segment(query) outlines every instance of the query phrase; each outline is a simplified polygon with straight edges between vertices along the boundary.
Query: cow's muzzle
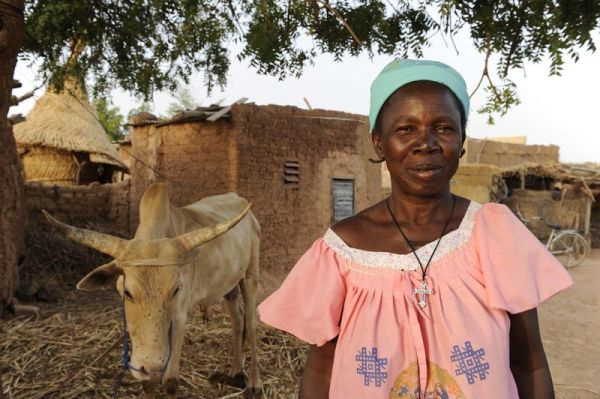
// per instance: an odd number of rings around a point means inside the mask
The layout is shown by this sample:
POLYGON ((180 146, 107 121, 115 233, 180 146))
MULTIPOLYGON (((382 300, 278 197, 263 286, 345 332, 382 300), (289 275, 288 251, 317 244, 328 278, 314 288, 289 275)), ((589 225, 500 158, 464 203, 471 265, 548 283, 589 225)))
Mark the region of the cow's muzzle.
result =
MULTIPOLYGON (((167 358, 163 365, 158 369, 150 368, 146 365, 142 364, 135 366, 130 363, 131 359, 127 337, 128 333, 127 321, 125 309, 125 296, 123 295, 121 303, 123 327, 122 363, 124 370, 131 370, 135 378, 143 380, 153 380, 162 377, 169 363, 172 352, 172 348, 173 320, 170 321, 168 332, 168 347, 169 349, 167 358)), ((125 290, 125 280, 123 277, 123 293, 125 290)))
POLYGON ((166 361, 164 363, 159 369, 150 368, 146 365, 142 364, 137 366, 130 363, 130 358, 129 347, 127 339, 127 324, 125 315, 124 302, 123 300, 123 316, 124 330, 123 337, 122 360, 123 367, 131 371, 134 377, 141 380, 156 380, 161 378, 169 364, 172 352, 172 339, 173 321, 170 321, 168 333, 168 345, 169 349, 166 361))
POLYGON ((154 371, 146 370, 144 366, 141 366, 140 369, 135 369, 138 370, 133 372, 134 376, 135 377, 141 380, 145 380, 152 381, 161 379, 162 376, 164 372, 160 370, 156 371, 154 371), (136 373, 140 375, 136 375, 136 374, 136 373))

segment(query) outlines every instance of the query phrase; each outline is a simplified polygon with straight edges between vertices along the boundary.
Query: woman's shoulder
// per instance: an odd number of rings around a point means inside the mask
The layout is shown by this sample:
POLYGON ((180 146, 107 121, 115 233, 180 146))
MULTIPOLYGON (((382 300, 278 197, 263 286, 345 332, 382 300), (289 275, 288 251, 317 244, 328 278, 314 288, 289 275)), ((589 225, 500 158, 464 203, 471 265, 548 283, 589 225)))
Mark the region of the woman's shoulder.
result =
POLYGON ((477 223, 481 225, 488 225, 505 224, 512 225, 516 224, 520 226, 522 223, 514 212, 507 205, 498 203, 486 203, 484 204, 477 204, 477 210, 475 213, 477 223))
POLYGON ((360 247, 365 238, 374 236, 377 230, 384 222, 387 215, 383 200, 361 211, 354 215, 344 219, 331 226, 331 230, 343 241, 350 247, 360 247))

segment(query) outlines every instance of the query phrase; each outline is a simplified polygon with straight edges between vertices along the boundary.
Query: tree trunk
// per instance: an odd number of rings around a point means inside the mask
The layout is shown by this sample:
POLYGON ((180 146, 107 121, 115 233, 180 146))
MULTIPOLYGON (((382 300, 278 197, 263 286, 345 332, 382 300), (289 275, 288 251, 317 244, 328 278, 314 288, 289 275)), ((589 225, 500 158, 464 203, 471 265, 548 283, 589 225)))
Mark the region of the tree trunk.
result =
POLYGON ((24 195, 22 166, 18 155, 11 125, 8 121, 8 112, 11 102, 11 97, 13 86, 13 77, 18 52, 22 43, 23 33, 23 14, 24 0, 1 0, 0 5, 0 312, 10 305, 18 283, 18 264, 24 253, 24 195))

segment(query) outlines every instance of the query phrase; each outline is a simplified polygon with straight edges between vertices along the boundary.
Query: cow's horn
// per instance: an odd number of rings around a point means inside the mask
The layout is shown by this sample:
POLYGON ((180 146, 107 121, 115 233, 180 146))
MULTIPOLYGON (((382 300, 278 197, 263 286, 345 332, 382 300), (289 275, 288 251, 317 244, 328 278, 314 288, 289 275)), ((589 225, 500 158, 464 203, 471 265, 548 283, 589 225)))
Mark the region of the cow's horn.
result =
POLYGON ((180 247, 186 251, 191 250, 213 239, 226 232, 237 224, 241 220, 242 220, 249 210, 251 206, 250 202, 245 209, 240 214, 233 218, 213 226, 206 227, 187 233, 178 236, 174 239, 180 247))
POLYGON ((71 226, 61 222, 51 216, 47 211, 43 210, 43 213, 51 225, 58 231, 66 237, 71 240, 92 248, 116 258, 125 245, 127 241, 123 239, 106 234, 71 226))

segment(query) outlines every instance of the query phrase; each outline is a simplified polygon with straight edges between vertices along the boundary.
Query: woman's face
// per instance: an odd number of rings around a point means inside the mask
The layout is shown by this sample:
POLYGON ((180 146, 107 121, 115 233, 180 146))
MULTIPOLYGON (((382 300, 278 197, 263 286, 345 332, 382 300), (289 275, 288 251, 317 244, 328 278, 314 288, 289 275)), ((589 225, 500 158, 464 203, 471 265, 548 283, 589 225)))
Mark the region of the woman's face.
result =
POLYGON ((379 130, 373 134, 373 141, 376 153, 385 160, 391 176, 393 187, 408 195, 420 197, 428 197, 435 196, 449 189, 449 181, 457 170, 462 148, 462 137, 460 104, 446 87, 432 82, 416 82, 399 88, 389 99, 382 109, 380 117, 379 130))

